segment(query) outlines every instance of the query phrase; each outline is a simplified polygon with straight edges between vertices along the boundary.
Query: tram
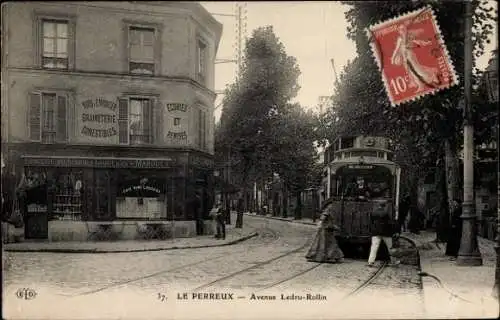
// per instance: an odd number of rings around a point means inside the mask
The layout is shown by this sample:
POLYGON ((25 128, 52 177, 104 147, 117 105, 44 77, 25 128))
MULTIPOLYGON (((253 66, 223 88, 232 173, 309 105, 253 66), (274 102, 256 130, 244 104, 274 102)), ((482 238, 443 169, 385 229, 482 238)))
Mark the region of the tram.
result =
POLYGON ((401 169, 393 160, 393 151, 388 138, 373 136, 351 136, 338 138, 327 148, 325 156, 326 172, 326 201, 331 202, 335 223, 341 228, 337 237, 340 243, 358 245, 365 247, 370 244, 371 216, 375 210, 387 210, 395 223, 398 217, 398 211, 400 180, 401 169))

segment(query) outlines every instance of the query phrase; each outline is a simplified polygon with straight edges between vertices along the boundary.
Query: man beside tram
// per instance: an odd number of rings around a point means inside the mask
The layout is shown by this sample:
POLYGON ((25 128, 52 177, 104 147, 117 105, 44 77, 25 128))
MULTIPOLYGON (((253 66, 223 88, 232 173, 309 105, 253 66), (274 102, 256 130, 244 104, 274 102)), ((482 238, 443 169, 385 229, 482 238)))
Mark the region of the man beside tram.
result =
POLYGON ((374 201, 374 208, 373 213, 371 216, 371 246, 368 261, 368 266, 373 267, 381 242, 383 241, 387 247, 390 255, 391 265, 397 265, 401 262, 391 255, 391 253, 393 246, 393 236, 398 234, 399 232, 395 230, 395 226, 389 213, 387 200, 379 199, 374 201))

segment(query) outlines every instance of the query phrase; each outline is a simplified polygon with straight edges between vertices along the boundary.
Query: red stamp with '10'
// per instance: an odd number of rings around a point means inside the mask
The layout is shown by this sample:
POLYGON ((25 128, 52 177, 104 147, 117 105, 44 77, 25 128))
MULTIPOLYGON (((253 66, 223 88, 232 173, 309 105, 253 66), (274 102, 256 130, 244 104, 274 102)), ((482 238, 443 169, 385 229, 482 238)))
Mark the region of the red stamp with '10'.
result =
POLYGON ((451 62, 435 17, 431 8, 427 7, 369 27, 367 33, 373 53, 381 71, 383 80, 392 106, 418 99, 423 96, 448 88, 458 83, 458 77, 451 62))

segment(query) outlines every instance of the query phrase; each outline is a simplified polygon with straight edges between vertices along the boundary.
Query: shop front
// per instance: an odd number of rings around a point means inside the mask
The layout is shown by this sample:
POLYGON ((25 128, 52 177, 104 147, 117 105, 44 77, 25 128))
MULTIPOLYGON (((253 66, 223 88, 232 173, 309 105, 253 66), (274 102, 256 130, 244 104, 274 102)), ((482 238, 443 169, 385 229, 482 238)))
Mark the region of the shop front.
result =
MULTIPOLYGON (((100 233, 104 233, 104 238, 115 239, 135 239, 150 235, 161 237, 187 237, 196 235, 196 213, 191 210, 190 202, 196 192, 203 194, 203 212, 208 210, 210 203, 209 182, 199 178, 199 168, 189 168, 189 155, 176 154, 168 157, 148 159, 100 157, 68 157, 22 156, 23 174, 18 190, 25 190, 23 205, 26 239, 48 239, 52 241, 69 240, 93 240, 102 238, 100 233)), ((212 229, 207 227, 207 233, 212 229)))

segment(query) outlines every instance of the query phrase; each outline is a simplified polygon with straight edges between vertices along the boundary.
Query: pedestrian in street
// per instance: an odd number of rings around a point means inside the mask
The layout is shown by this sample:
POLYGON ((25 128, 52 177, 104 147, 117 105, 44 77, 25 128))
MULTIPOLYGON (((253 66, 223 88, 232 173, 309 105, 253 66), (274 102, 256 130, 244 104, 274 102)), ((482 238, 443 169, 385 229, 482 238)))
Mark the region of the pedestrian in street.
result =
POLYGON ((335 235, 340 229, 335 223, 333 216, 332 201, 326 201, 323 208, 318 225, 318 230, 315 235, 314 239, 310 248, 306 255, 308 261, 324 263, 338 263, 343 261, 344 255, 337 242, 335 235))
POLYGON ((225 230, 224 212, 223 211, 222 204, 219 202, 217 202, 210 212, 210 214, 215 222, 216 230, 215 238, 218 239, 222 239, 224 240, 226 235, 225 230))
POLYGON ((391 253, 393 246, 393 236, 397 237, 399 233, 389 214, 388 203, 386 200, 375 200, 374 203, 375 208, 371 216, 371 246, 368 261, 368 266, 373 267, 381 242, 383 241, 387 247, 390 255, 391 264, 396 266, 399 262, 391 253))
POLYGON ((400 230, 403 232, 407 231, 406 222, 407 217, 410 205, 410 199, 409 195, 406 195, 402 200, 400 203, 399 208, 398 222, 399 224, 400 230))
POLYGON ((462 207, 458 200, 454 199, 451 203, 450 208, 452 213, 451 216, 450 226, 449 230, 447 243, 446 250, 445 254, 453 260, 458 256, 460 246, 462 231, 462 222, 461 217, 462 211, 462 207))
POLYGON ((203 225, 204 223, 203 218, 202 205, 202 201, 201 196, 200 196, 198 191, 196 191, 192 203, 192 209, 194 213, 196 222, 196 234, 199 235, 203 235, 203 225))
POLYGON ((244 203, 243 199, 241 196, 238 198, 237 209, 237 217, 236 221, 235 228, 242 228, 243 219, 244 203))
POLYGON ((409 219, 408 226, 409 231, 415 234, 419 234, 421 229, 423 226, 423 222, 425 219, 425 217, 421 211, 415 206, 410 205, 409 213, 410 215, 409 219))

